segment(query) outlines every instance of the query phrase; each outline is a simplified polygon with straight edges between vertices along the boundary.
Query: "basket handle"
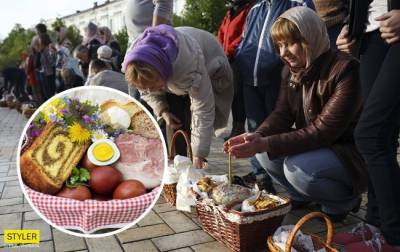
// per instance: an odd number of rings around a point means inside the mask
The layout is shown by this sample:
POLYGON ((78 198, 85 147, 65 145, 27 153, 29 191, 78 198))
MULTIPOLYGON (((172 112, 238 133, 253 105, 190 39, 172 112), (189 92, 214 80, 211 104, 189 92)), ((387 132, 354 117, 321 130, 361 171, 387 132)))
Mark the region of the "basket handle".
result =
POLYGON ((169 158, 169 160, 173 160, 176 154, 176 149, 175 144, 176 146, 176 140, 179 135, 182 135, 185 141, 187 148, 187 157, 191 159, 193 162, 193 157, 192 150, 189 138, 189 136, 185 131, 181 130, 178 130, 173 134, 169 152, 170 153, 169 158))
POLYGON ((333 225, 330 219, 324 214, 320 212, 313 212, 306 215, 300 219, 294 227, 289 235, 286 245, 285 252, 290 252, 292 246, 294 242, 295 236, 299 229, 307 222, 313 219, 320 218, 324 219, 325 223, 327 227, 327 231, 326 244, 330 246, 333 238, 333 225))

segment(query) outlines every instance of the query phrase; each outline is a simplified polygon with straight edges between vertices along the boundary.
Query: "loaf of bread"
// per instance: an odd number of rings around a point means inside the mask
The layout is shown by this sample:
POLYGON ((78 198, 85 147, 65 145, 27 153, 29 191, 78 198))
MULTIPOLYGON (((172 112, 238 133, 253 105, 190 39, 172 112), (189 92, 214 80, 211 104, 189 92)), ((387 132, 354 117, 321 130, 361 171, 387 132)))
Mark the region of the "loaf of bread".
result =
POLYGON ((100 116, 107 124, 109 121, 105 115, 107 110, 114 107, 117 107, 122 109, 128 113, 131 119, 131 123, 130 126, 133 133, 144 137, 151 138, 159 138, 159 135, 155 126, 151 119, 141 107, 134 102, 121 103, 117 101, 113 100, 108 100, 100 105, 100 116))
POLYGON ((142 110, 142 111, 136 113, 132 116, 131 121, 131 126, 133 133, 144 137, 151 138, 159 138, 159 135, 155 126, 153 122, 147 114, 142 110))
POLYGON ((134 102, 133 101, 124 103, 121 103, 115 100, 107 100, 100 105, 100 114, 104 112, 110 108, 114 107, 118 107, 126 111, 129 115, 131 117, 136 113, 142 111, 141 107, 134 102))
POLYGON ((232 205, 240 203, 251 196, 251 191, 247 188, 239 185, 231 184, 233 185, 224 184, 220 184, 212 189, 212 193, 211 196, 214 201, 217 205, 232 205))
POLYGON ((37 191, 48 194, 54 194, 58 192, 70 175, 73 168, 78 164, 88 147, 89 143, 81 144, 71 141, 66 130, 61 125, 50 123, 45 126, 43 131, 38 138, 35 139, 33 143, 22 155, 20 159, 20 167, 22 179, 27 186, 37 191))

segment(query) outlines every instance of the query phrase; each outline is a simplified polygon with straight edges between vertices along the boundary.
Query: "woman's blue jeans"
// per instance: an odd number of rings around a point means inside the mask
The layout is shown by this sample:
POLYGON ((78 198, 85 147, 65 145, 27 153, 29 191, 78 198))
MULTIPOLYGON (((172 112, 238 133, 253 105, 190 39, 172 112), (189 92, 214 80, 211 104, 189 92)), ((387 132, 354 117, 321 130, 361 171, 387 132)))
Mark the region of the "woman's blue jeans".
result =
POLYGON ((291 199, 298 201, 314 201, 322 206, 322 211, 329 214, 343 214, 351 211, 357 203, 359 195, 354 195, 352 183, 350 176, 334 152, 328 148, 323 148, 299 154, 277 159, 269 160, 266 153, 256 154, 257 159, 271 177, 276 182, 285 188, 289 194, 291 199))

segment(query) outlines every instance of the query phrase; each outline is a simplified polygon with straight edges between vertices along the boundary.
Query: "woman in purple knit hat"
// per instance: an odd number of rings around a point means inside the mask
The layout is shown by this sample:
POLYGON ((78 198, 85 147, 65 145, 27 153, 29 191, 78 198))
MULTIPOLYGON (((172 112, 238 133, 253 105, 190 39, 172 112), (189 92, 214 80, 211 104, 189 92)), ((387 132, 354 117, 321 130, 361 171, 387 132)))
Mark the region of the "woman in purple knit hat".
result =
POLYGON ((128 83, 140 90, 142 99, 146 101, 152 108, 157 116, 163 117, 169 127, 176 129, 182 127, 182 119, 175 116, 174 111, 170 111, 165 95, 168 92, 178 95, 189 95, 191 102, 191 143, 194 156, 193 160, 195 167, 200 168, 204 167, 206 158, 209 153, 213 131, 225 127, 227 123, 233 96, 232 74, 228 60, 220 44, 214 35, 202 30, 190 27, 182 27, 176 28, 166 25, 161 25, 144 30, 143 34, 126 54, 123 66, 128 83))

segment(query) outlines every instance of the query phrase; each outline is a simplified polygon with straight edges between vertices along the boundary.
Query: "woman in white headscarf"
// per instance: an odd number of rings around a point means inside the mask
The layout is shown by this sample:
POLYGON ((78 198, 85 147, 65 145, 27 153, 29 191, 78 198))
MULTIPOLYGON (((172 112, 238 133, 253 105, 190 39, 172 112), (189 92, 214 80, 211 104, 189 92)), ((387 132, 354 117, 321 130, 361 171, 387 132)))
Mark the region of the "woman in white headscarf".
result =
POLYGON ((97 57, 97 49, 104 43, 100 36, 99 30, 97 25, 91 22, 89 22, 87 26, 84 29, 84 35, 82 43, 82 45, 86 46, 89 50, 89 55, 91 60, 96 59, 97 57))
POLYGON ((337 221, 343 220, 351 210, 357 210, 360 203, 360 195, 366 188, 366 179, 367 175, 364 163, 354 144, 353 133, 361 107, 359 76, 359 66, 356 60, 349 55, 329 49, 329 40, 325 24, 314 11, 303 7, 296 7, 287 11, 278 18, 271 30, 273 42, 281 58, 289 71, 282 81, 280 93, 275 110, 265 120, 255 133, 247 133, 230 139, 224 145, 224 150, 239 158, 246 158, 256 155, 261 164, 271 176, 289 192, 294 208, 303 206, 313 201, 321 204, 323 211, 337 221))

